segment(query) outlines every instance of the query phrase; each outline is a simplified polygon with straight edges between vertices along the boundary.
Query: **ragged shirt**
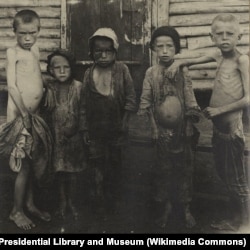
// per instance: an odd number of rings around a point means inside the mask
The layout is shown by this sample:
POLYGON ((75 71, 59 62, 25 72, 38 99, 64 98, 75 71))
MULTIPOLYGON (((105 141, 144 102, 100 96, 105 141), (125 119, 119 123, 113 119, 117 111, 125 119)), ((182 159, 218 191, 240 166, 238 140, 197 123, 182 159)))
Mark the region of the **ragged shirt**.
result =
POLYGON ((183 147, 184 140, 186 120, 185 114, 191 109, 195 109, 199 106, 196 101, 192 87, 192 83, 187 68, 181 68, 179 72, 176 75, 175 79, 172 80, 166 77, 167 68, 161 65, 154 65, 147 70, 144 80, 143 85, 142 93, 140 103, 140 109, 145 109, 152 108, 154 115, 159 131, 160 135, 163 134, 166 128, 162 127, 157 119, 156 111, 157 107, 161 105, 167 95, 176 96, 181 104, 181 118, 179 123, 173 130, 174 137, 168 145, 168 150, 172 152, 179 152, 183 151, 184 145, 183 147))
POLYGON ((125 111, 136 111, 136 101, 135 92, 132 79, 129 72, 128 67, 124 64, 120 62, 115 62, 112 67, 111 86, 112 90, 110 91, 110 95, 106 96, 98 92, 95 86, 93 79, 93 72, 95 65, 94 65, 85 72, 83 84, 84 86, 82 93, 82 99, 80 121, 80 129, 83 131, 89 131, 91 136, 100 138, 117 137, 121 130, 122 120, 125 111))

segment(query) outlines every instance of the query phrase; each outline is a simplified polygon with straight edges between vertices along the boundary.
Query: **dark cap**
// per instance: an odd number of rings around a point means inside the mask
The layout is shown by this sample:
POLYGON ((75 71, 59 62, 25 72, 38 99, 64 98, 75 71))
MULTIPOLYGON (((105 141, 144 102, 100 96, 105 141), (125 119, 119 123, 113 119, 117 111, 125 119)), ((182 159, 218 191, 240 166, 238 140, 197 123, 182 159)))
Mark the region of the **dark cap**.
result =
POLYGON ((151 37, 150 46, 150 47, 153 51, 153 45, 156 38, 160 36, 168 36, 172 38, 175 46, 176 54, 180 52, 180 37, 178 33, 175 28, 174 28, 170 26, 162 26, 158 28, 153 32, 153 33, 151 37))

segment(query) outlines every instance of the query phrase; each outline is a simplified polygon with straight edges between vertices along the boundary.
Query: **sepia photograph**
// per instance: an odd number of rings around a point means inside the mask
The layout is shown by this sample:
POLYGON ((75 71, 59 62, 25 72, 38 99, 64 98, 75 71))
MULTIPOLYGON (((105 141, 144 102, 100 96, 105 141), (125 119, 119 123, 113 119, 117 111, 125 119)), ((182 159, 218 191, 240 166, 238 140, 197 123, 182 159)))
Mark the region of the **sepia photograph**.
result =
POLYGON ((250 0, 6 0, 0 0, 0 234, 184 234, 250 234, 250 146, 249 23, 250 0))

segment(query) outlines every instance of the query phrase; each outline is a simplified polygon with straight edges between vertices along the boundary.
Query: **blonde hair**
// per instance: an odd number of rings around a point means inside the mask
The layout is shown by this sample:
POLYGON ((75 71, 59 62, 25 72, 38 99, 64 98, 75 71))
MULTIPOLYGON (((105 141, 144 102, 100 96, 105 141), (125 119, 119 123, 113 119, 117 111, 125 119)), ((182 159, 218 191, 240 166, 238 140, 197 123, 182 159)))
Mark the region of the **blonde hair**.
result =
POLYGON ((240 27, 238 19, 233 15, 232 14, 222 13, 224 14, 220 14, 215 17, 212 22, 211 26, 211 30, 213 33, 215 26, 216 22, 220 21, 223 22, 230 22, 234 24, 237 28, 238 31, 240 27))

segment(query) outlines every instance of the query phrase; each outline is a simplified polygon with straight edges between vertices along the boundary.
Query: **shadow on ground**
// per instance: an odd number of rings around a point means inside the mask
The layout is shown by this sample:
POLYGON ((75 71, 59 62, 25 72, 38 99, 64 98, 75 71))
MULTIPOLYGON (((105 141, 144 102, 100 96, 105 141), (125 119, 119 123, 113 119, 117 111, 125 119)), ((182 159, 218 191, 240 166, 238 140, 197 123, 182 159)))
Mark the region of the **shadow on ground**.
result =
POLYGON ((1 162, 0 186, 0 197, 1 201, 0 208, 0 233, 34 233, 32 234, 47 233, 51 234, 60 233, 90 234, 95 233, 113 233, 117 234, 130 233, 176 233, 180 234, 213 233, 223 233, 212 229, 210 225, 213 220, 221 219, 227 216, 229 211, 227 194, 225 189, 214 173, 212 165, 211 153, 197 153, 196 158, 196 165, 194 183, 194 194, 191 208, 198 224, 192 229, 185 228, 183 224, 177 207, 172 214, 168 226, 164 229, 159 227, 154 223, 155 219, 161 210, 161 206, 153 200, 151 177, 154 166, 154 147, 149 144, 145 144, 131 143, 125 152, 121 186, 122 190, 120 199, 117 210, 108 214, 105 219, 96 215, 92 206, 90 175, 88 170, 82 173, 78 176, 78 191, 76 194, 77 205, 80 213, 79 218, 75 221, 69 214, 64 221, 54 216, 54 211, 56 210, 57 198, 56 187, 54 183, 38 192, 37 193, 37 202, 42 208, 51 212, 52 216, 52 221, 48 223, 40 221, 36 218, 32 218, 37 226, 28 232, 19 229, 8 218, 12 205, 13 190, 15 174, 10 171, 6 163, 1 162))

